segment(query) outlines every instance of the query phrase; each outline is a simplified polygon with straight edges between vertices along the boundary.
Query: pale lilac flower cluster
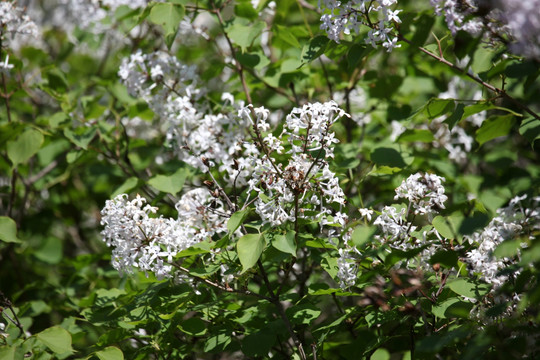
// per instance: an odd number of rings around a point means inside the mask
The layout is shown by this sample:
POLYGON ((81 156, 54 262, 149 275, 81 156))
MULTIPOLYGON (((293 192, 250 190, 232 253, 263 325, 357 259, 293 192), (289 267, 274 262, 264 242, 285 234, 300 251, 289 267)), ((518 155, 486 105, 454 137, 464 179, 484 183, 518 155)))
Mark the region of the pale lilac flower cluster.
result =
POLYGON ((139 51, 123 61, 119 71, 119 76, 131 95, 144 100, 155 114, 159 122, 167 133, 167 142, 183 161, 202 170, 207 170, 207 166, 201 161, 201 155, 208 159, 210 166, 216 166, 227 174, 226 179, 229 184, 244 185, 252 170, 247 157, 257 155, 259 150, 253 145, 243 141, 250 123, 236 115, 237 111, 244 104, 235 102, 233 96, 225 92, 222 97, 224 109, 231 108, 230 112, 224 111, 218 114, 211 114, 209 105, 201 98, 206 93, 198 87, 200 81, 195 67, 183 64, 174 57, 162 52, 143 54, 139 51))
POLYGON ((320 28, 326 31, 329 38, 339 43, 341 32, 348 35, 352 32, 358 34, 361 26, 363 25, 371 27, 365 41, 375 47, 380 44, 390 52, 395 48, 399 48, 401 45, 397 43, 398 39, 396 35, 392 34, 395 23, 402 23, 398 15, 401 10, 392 10, 391 7, 397 3, 397 0, 381 0, 377 1, 365 0, 338 1, 336 0, 323 0, 323 8, 319 0, 319 7, 324 13, 321 17, 321 24, 320 28))
POLYGON ((503 258, 498 258, 494 256, 493 252, 503 241, 532 233, 540 229, 540 197, 536 197, 532 199, 530 208, 524 207, 522 202, 528 197, 525 195, 512 198, 507 207, 497 210, 497 214, 485 229, 466 238, 470 244, 479 246, 467 252, 467 259, 472 269, 473 273, 479 274, 481 279, 494 286, 494 290, 509 280, 509 276, 500 272, 509 265, 514 263, 515 259, 503 258))
POLYGON ((512 52, 528 57, 540 59, 540 0, 530 0, 526 1, 514 0, 505 0, 500 2, 501 6, 500 16, 502 21, 506 26, 512 37, 512 43, 508 46, 512 52))
MULTIPOLYGON (((342 116, 349 116, 332 101, 325 103, 306 104, 301 108, 294 108, 287 117, 285 130, 278 138, 269 132, 263 139, 267 153, 252 157, 253 178, 248 183, 250 192, 255 191, 258 195, 255 205, 257 212, 263 221, 276 226, 288 221, 295 221, 297 217, 316 219, 323 225, 333 223, 343 226, 347 220, 347 216, 340 212, 335 213, 330 204, 335 204, 341 208, 345 203, 345 197, 335 173, 330 170, 327 159, 333 158, 333 144, 339 142, 329 127, 342 116), (281 162, 276 159, 281 158, 285 148, 288 148, 286 162, 281 162), (327 217, 334 215, 331 220, 327 217)), ((253 109, 258 119, 252 120, 251 109, 246 107, 239 114, 256 125, 260 131, 266 131, 270 128, 266 120, 268 116, 267 110, 261 108, 253 109)))
MULTIPOLYGON (((427 231, 417 232, 418 227, 414 225, 409 218, 411 213, 423 215, 427 215, 428 220, 432 219, 439 209, 444 209, 447 198, 443 184, 445 178, 432 174, 417 173, 408 177, 396 190, 395 199, 406 199, 408 203, 407 207, 393 206, 385 206, 373 223, 379 227, 382 233, 375 238, 395 249, 406 251, 424 247, 414 263, 418 266, 425 269, 429 268, 429 259, 437 250, 442 249, 441 237, 435 229, 427 231), (411 235, 416 232, 415 236, 411 235)), ((366 209, 360 209, 361 214, 371 220, 371 213, 366 209)))
POLYGON ((476 36, 482 32, 494 39, 509 38, 509 50, 517 54, 534 58, 540 58, 540 13, 537 9, 540 5, 540 0, 523 1, 517 0, 510 0, 489 2, 477 0, 466 0, 462 1, 452 0, 430 0, 431 4, 435 9, 436 14, 445 16, 446 24, 454 36, 460 29, 476 36), (481 12, 488 10, 484 16, 480 17, 476 15, 480 7, 484 8, 481 12))
POLYGON ((448 198, 445 194, 445 190, 442 184, 445 180, 444 178, 434 174, 425 174, 417 173, 410 176, 395 190, 396 192, 395 200, 402 198, 408 200, 409 206, 413 208, 415 214, 418 214, 431 216, 439 210, 437 209, 445 209, 444 203, 448 198))
POLYGON ((227 231, 226 224, 228 217, 220 201, 212 197, 209 191, 204 188, 200 188, 186 192, 175 206, 178 211, 178 219, 154 217, 157 212, 158 208, 146 204, 146 200, 138 195, 133 200, 129 200, 126 194, 119 195, 112 200, 108 200, 101 212, 101 225, 105 226, 101 234, 106 244, 113 247, 112 254, 112 263, 114 268, 121 272, 132 273, 134 267, 146 273, 153 272, 158 279, 169 278, 173 276, 173 267, 170 265, 177 253, 218 233, 223 233, 227 231))
POLYGON ((446 23, 452 34, 456 35, 458 31, 463 30, 477 36, 483 29, 483 24, 481 20, 470 16, 478 10, 478 7, 475 0, 430 0, 431 5, 435 8, 435 13, 440 16, 444 14, 446 23))
POLYGON ((14 2, 0 2, 0 38, 2 42, 2 46, 5 46, 4 41, 19 35, 31 36, 34 37, 38 36, 38 29, 35 23, 25 14, 25 10, 23 8, 14 6, 14 2))
POLYGON ((340 282, 340 288, 343 289, 349 288, 355 284, 357 276, 357 266, 352 255, 350 250, 348 251, 342 248, 338 250, 339 256, 337 260, 338 269, 337 276, 340 282))

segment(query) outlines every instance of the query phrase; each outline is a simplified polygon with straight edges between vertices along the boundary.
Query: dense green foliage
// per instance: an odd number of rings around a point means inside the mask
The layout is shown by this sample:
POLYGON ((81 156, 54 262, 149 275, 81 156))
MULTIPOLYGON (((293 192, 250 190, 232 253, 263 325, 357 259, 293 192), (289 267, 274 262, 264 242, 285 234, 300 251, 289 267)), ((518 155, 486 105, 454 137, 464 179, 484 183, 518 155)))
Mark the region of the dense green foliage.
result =
MULTIPOLYGON (((362 27, 359 34, 343 35, 339 43, 330 40, 320 26, 321 11, 313 1, 261 1, 255 9, 250 1, 173 1, 132 8, 121 5, 101 21, 110 29, 101 33, 75 24, 71 30, 45 26, 39 43, 23 42, 16 48, 4 35, 0 55, 2 63, 8 54, 14 68, 0 73, 0 324, 0 359, 82 358, 87 359, 234 359, 238 358, 311 359, 476 359, 502 359, 540 356, 539 214, 523 212, 519 226, 489 255, 505 263, 503 284, 498 286, 474 269, 467 254, 478 247, 471 237, 484 231, 514 197, 528 195, 519 204, 523 209, 539 209, 540 181, 540 89, 538 60, 512 54, 504 43, 461 32, 452 37, 441 16, 435 16, 429 1, 400 1, 399 47, 390 52, 364 42, 369 26, 362 27), (263 151, 261 136, 284 134, 287 114, 307 103, 335 101, 347 113, 331 126, 339 140, 328 163, 347 199, 345 205, 328 204, 332 214, 323 230, 319 220, 298 217, 299 192, 295 192, 295 220, 276 224, 265 223, 251 201, 259 196, 244 184, 226 182, 226 169, 211 165, 208 171, 185 160, 205 154, 181 154, 167 135, 171 123, 160 117, 152 100, 130 95, 118 72, 123 60, 139 50, 145 55, 160 50, 195 68, 202 96, 189 100, 210 114, 238 114, 240 101, 270 110, 269 131, 246 125, 242 136, 263 151), (175 203, 189 190, 209 187, 226 210, 225 229, 174 255, 175 267, 191 280, 157 279, 152 270, 122 274, 113 268, 111 250, 103 241, 100 211, 108 200, 124 193, 143 196, 166 218, 177 218, 175 203), (408 202, 394 197, 401 182, 416 173, 444 176, 446 203, 434 216, 412 215, 408 202), (372 209, 376 218, 385 206, 407 209, 408 240, 418 246, 400 247, 359 210, 372 209), (338 273, 345 249, 351 255, 345 259, 357 278, 344 286, 338 273), (234 96, 235 104, 222 101, 224 91, 234 96), (440 246, 426 256, 424 251, 437 241, 440 246), (346 222, 339 222, 337 212, 348 215, 346 222), (178 25, 194 23, 191 32, 178 25)), ((286 169, 290 148, 272 160, 286 169)), ((308 189, 316 193, 322 177, 316 177, 308 189)), ((35 9, 46 8, 46 2, 36 2, 35 9)), ((233 133, 234 123, 223 128, 233 133)), ((309 156, 321 158, 314 149, 309 156)))

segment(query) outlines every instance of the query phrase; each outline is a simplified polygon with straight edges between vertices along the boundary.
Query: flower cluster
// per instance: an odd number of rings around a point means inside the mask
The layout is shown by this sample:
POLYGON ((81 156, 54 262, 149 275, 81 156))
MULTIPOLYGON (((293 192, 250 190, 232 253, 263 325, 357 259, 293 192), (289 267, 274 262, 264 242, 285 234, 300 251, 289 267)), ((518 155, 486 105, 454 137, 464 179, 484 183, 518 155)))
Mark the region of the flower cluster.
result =
MULTIPOLYGON (((286 118, 286 126, 279 138, 270 133, 266 135, 262 141, 265 149, 264 154, 251 157, 254 175, 248 183, 250 192, 254 191, 259 194, 255 204, 256 210, 264 222, 277 226, 288 221, 294 221, 298 218, 309 218, 320 221, 322 226, 330 221, 327 216, 334 214, 332 222, 345 225, 346 215, 334 212, 329 204, 336 204, 340 207, 345 204, 345 198, 338 179, 330 169, 327 159, 333 158, 333 144, 339 142, 329 127, 342 116, 349 116, 332 101, 325 103, 306 104, 301 108, 294 108, 286 118), (283 163, 278 161, 285 148, 289 148, 287 161, 283 163)), ((254 109, 257 119, 253 121, 250 108, 244 108, 240 114, 255 124, 260 131, 268 130, 270 125, 266 122, 267 114, 265 108, 254 109)))
POLYGON ((175 206, 178 211, 178 219, 158 217, 151 217, 157 212, 158 208, 146 204, 146 200, 138 195, 133 200, 129 200, 126 194, 119 195, 112 200, 108 200, 101 212, 101 225, 106 226, 101 234, 106 244, 113 247, 112 256, 112 263, 114 268, 122 272, 133 273, 133 266, 146 273, 151 272, 159 279, 172 277, 173 268, 171 264, 177 253, 203 240, 211 237, 215 234, 226 232, 226 224, 227 216, 220 216, 226 213, 221 202, 213 198, 208 190, 201 188, 186 192, 175 206))
POLYGON ((482 21, 480 19, 470 16, 478 10, 475 0, 466 0, 462 1, 452 0, 430 0, 431 5, 435 8, 435 13, 439 16, 444 15, 446 23, 452 34, 456 35, 459 30, 468 32, 474 35, 478 35, 482 31, 483 25, 482 21))
POLYGON ((506 0, 501 2, 501 8, 500 17, 502 21, 506 26, 512 37, 512 43, 508 46, 512 52, 528 57, 540 59, 540 13, 538 10, 540 6, 540 0, 521 1, 517 0, 506 0))
POLYGON ((527 1, 512 0, 508 1, 482 2, 478 0, 467 0, 463 1, 449 0, 429 0, 435 9, 436 15, 444 15, 446 23, 452 34, 454 35, 461 30, 476 36, 483 32, 494 40, 509 39, 509 49, 514 53, 533 58, 540 58, 540 14, 537 10, 540 4, 540 0, 527 1), (479 16, 480 12, 486 15, 479 16))
POLYGON ((392 10, 391 7, 397 3, 397 0, 383 0, 377 1, 359 0, 355 0, 343 2, 335 0, 324 0, 324 9, 319 2, 319 7, 324 11, 329 9, 330 13, 324 13, 321 17, 321 24, 320 28, 326 31, 329 38, 339 43, 341 33, 350 34, 352 31, 358 34, 361 26, 365 25, 370 27, 367 37, 365 41, 375 47, 379 44, 386 48, 389 53, 393 48, 398 48, 402 45, 397 44, 398 38, 392 34, 395 23, 400 23, 401 21, 398 15, 401 10, 392 10))
POLYGON ((25 35, 34 37, 38 35, 38 29, 35 23, 25 14, 25 10, 23 8, 17 7, 11 2, 0 2, 0 38, 3 43, 6 39, 6 35, 13 37, 17 35, 25 35))
POLYGON ((445 180, 444 178, 433 174, 424 174, 418 173, 410 176, 395 190, 396 192, 395 200, 400 198, 407 199, 414 210, 414 213, 423 215, 427 214, 431 216, 434 212, 445 208, 444 203, 448 198, 445 194, 445 190, 442 184, 445 180))
POLYGON ((467 259, 474 273, 480 274, 480 278, 497 288, 504 284, 509 278, 508 274, 500 272, 509 265, 513 263, 513 259, 507 258, 498 258, 492 253, 503 241, 515 238, 522 235, 529 234, 536 230, 540 230, 540 197, 532 198, 532 208, 525 208, 522 203, 528 196, 524 195, 512 199, 507 207, 497 210, 497 216, 492 219, 488 226, 481 231, 466 237, 469 243, 479 246, 467 252, 467 259))
POLYGON ((123 61, 119 71, 119 76, 131 95, 145 101, 158 119, 161 127, 166 128, 168 143, 183 161, 204 171, 208 170, 207 165, 200 160, 203 155, 208 161, 208 165, 215 166, 227 173, 226 180, 231 184, 243 185, 252 169, 245 157, 258 154, 257 147, 243 142, 249 123, 236 115, 236 111, 243 104, 236 104, 232 95, 224 93, 222 97, 224 108, 233 107, 232 111, 212 115, 210 107, 202 98, 205 92, 198 87, 199 79, 195 67, 183 64, 174 57, 163 52, 144 54, 139 51, 123 61))

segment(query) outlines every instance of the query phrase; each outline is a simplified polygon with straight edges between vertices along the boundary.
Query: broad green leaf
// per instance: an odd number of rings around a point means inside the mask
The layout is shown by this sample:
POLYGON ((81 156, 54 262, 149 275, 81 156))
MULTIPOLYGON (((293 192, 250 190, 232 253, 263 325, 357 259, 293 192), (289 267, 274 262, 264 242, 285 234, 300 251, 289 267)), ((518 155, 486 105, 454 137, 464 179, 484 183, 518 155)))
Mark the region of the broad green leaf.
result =
POLYGON ((206 332, 206 325, 204 321, 196 317, 193 317, 181 322, 179 326, 180 330, 187 334, 194 336, 200 336, 205 334, 206 332))
POLYGON ((21 240, 17 238, 17 228, 16 224, 14 220, 8 217, 0 216, 0 240, 5 242, 12 243, 21 243, 21 240))
POLYGON ((68 84, 66 78, 64 74, 61 70, 57 68, 53 68, 47 72, 48 86, 51 90, 53 90, 57 92, 64 93, 68 88, 68 84))
POLYGON ((178 4, 166 3, 156 3, 151 9, 148 18, 151 22, 162 27, 164 31, 167 45, 170 48, 178 29, 181 20, 183 19, 185 12, 184 6, 178 4))
POLYGON ((444 99, 434 98, 429 100, 428 104, 424 108, 424 109, 429 119, 433 119, 443 115, 451 111, 455 108, 455 104, 454 100, 450 99, 444 99))
POLYGON ((312 61, 321 56, 324 52, 329 41, 328 37, 324 35, 320 35, 311 39, 308 44, 304 45, 301 56, 301 59, 304 64, 312 61))
POLYGON ((452 228, 450 223, 444 217, 440 216, 437 216, 433 219, 432 224, 439 233, 440 234, 444 237, 448 239, 455 239, 456 235, 456 233, 452 228))
POLYGON ((433 133, 429 130, 425 129, 408 129, 398 137, 397 142, 424 142, 431 143, 434 139, 433 133))
POLYGON ((69 352, 73 352, 72 345, 71 347, 72 341, 71 334, 67 331, 59 326, 55 326, 45 330, 41 332, 36 335, 37 339, 44 344, 55 353, 60 354, 68 353, 69 352))
POLYGON ((243 65, 249 68, 254 68, 259 70, 270 64, 270 60, 261 52, 245 53, 236 53, 237 60, 243 65))
POLYGON ((300 305, 296 305, 289 308, 286 311, 287 316, 293 324, 310 324, 320 316, 321 310, 316 306, 312 304, 302 304, 300 305))
POLYGON ((224 349, 230 344, 232 340, 230 335, 224 334, 218 334, 207 339, 207 340, 204 345, 204 350, 205 352, 216 353, 223 352, 224 349))
POLYGON ((453 111, 451 115, 445 120, 443 121, 447 124, 448 124, 450 131, 454 128, 455 124, 459 122, 462 118, 464 114, 464 111, 465 105, 461 103, 458 103, 456 107, 453 111))
POLYGON ((524 119, 522 122, 519 129, 520 134, 523 136, 533 145, 536 140, 540 139, 540 120, 530 117, 532 118, 524 119))
POLYGON ((370 358, 370 360, 389 360, 390 358, 390 354, 387 350, 383 348, 379 348, 374 352, 370 358))
POLYGON ((55 237, 46 237, 41 246, 36 250, 34 254, 36 258, 46 263, 51 264, 58 264, 62 260, 63 256, 63 242, 59 239, 55 237))
POLYGON ((235 15, 249 19, 253 19, 257 18, 258 14, 258 13, 249 0, 240 0, 235 2, 235 15))
POLYGON ((15 360, 15 353, 16 347, 14 346, 0 346, 0 359, 5 360, 15 360))
POLYGON ((229 219, 227 223, 227 228, 230 234, 234 232, 242 225, 249 214, 250 210, 251 209, 247 208, 246 209, 235 212, 229 219))
POLYGON ((285 253, 288 253, 295 257, 296 257, 296 249, 297 251, 295 240, 295 232, 291 230, 284 235, 280 234, 279 235, 275 235, 272 242, 272 246, 281 251, 285 253))
POLYGON ((446 268, 450 269, 453 268, 457 268, 458 255, 455 251, 447 250, 443 250, 436 252, 429 260, 430 264, 440 264, 446 268))
POLYGON ((462 278, 460 278, 447 282, 447 285, 451 290, 460 295, 470 298, 480 299, 489 292, 490 286, 482 283, 478 284, 475 283, 470 280, 462 278))
POLYGON ((522 240, 518 239, 509 239, 511 240, 506 240, 499 244, 494 251, 494 255, 498 258, 510 258, 516 255, 521 247, 522 240))
POLYGON ((277 37, 290 45, 295 48, 299 49, 301 46, 296 37, 290 30, 289 28, 284 26, 278 25, 274 28, 277 37))
POLYGON ((124 358, 123 352, 118 348, 113 346, 109 346, 102 350, 95 352, 95 355, 101 360, 123 360, 124 358))
POLYGON ((243 273, 252 267, 256 264, 263 251, 265 243, 263 236, 260 234, 248 234, 243 236, 238 240, 237 245, 237 250, 239 258, 243 268, 242 273, 243 273))
POLYGON ((81 127, 73 131, 68 128, 64 129, 64 135, 73 143, 83 149, 87 150, 87 148, 90 143, 94 138, 98 129, 95 127, 87 128, 81 127))
POLYGON ((25 162, 38 152, 44 140, 44 138, 41 132, 35 129, 29 128, 16 139, 12 141, 7 141, 7 154, 13 165, 14 166, 25 162))
POLYGON ((372 161, 379 166, 385 166, 395 168, 404 168, 412 164, 414 158, 404 147, 397 145, 391 145, 387 146, 379 147, 372 151, 371 156, 371 161, 372 161))
POLYGON ((371 242, 376 231, 376 228, 374 227, 363 225, 359 225, 361 226, 356 227, 353 232, 351 236, 351 238, 355 246, 362 247, 367 244, 371 242))
POLYGON ((353 70, 358 64, 363 57, 369 53, 371 49, 369 48, 365 45, 353 44, 350 48, 347 54, 348 70, 349 72, 353 70))
POLYGON ((174 195, 180 191, 183 188, 185 180, 189 172, 185 169, 181 168, 173 174, 168 176, 166 175, 157 175, 152 178, 147 183, 161 192, 169 193, 174 195))
POLYGON ((515 122, 515 117, 512 115, 505 115, 503 116, 498 116, 487 119, 482 125, 481 128, 476 131, 476 140, 480 145, 480 146, 489 141, 498 137, 507 135, 515 122))
POLYGON ((246 336, 242 341, 242 351, 246 356, 253 357, 259 356, 266 357, 276 341, 276 334, 269 332, 263 330, 257 333, 246 336))
POLYGON ((110 197, 113 198, 121 194, 128 193, 134 189, 138 184, 138 178, 134 177, 129 177, 131 178, 126 179, 126 181, 112 193, 110 197))
POLYGON ((226 29, 228 35, 232 40, 232 41, 238 45, 244 50, 251 46, 254 41, 258 38, 266 26, 264 22, 259 21, 251 25, 234 24, 226 29))

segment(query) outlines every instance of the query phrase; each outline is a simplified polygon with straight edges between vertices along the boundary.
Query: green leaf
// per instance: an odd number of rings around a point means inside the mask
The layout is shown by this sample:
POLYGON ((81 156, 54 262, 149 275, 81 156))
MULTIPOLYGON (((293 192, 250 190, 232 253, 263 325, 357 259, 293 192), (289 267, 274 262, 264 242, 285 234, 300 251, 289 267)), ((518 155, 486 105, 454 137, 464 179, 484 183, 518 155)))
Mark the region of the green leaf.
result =
POLYGON ((166 3, 157 3, 152 7, 150 12, 148 18, 151 22, 162 27, 166 38, 166 42, 168 47, 170 48, 178 29, 181 20, 183 19, 185 12, 184 6, 178 4, 166 3))
POLYGON ((533 118, 523 119, 519 129, 519 133, 523 136, 533 145, 536 140, 540 139, 540 120, 533 118))
POLYGON ((161 192, 169 193, 174 195, 180 191, 183 187, 186 178, 189 172, 186 169, 180 168, 173 174, 168 176, 164 175, 157 175, 152 178, 147 183, 161 192))
POLYGON ((95 352, 95 355, 101 360, 123 360, 124 358, 123 352, 118 348, 113 346, 110 346, 102 350, 95 352))
POLYGON ((297 49, 299 49, 301 46, 293 32, 291 32, 289 28, 284 26, 278 25, 274 28, 277 37, 287 43, 293 47, 297 49))
POLYGON ((44 344, 51 350, 55 353, 60 354, 68 353, 69 352, 73 352, 72 345, 71 347, 72 341, 71 334, 67 331, 59 326, 55 326, 45 330, 41 332, 36 335, 37 339, 44 344))
POLYGON ((295 240, 295 231, 289 231, 284 235, 277 235, 273 237, 272 245, 277 249, 285 253, 288 253, 295 257, 296 257, 296 249, 297 251, 295 240))
POLYGON ((242 273, 243 273, 255 265, 260 257, 263 251, 265 243, 263 236, 260 234, 248 234, 243 236, 238 240, 237 244, 237 248, 238 256, 243 267, 242 273))
POLYGON ((73 143, 79 147, 86 150, 88 146, 95 136, 97 131, 97 127, 87 128, 81 127, 73 131, 68 128, 64 129, 64 135, 73 143))
POLYGON ((439 304, 437 304, 432 307, 432 311, 434 315, 440 318, 452 318, 456 317, 463 318, 469 318, 470 312, 474 305, 469 302, 463 301, 456 297, 453 297, 439 304))
POLYGON ((459 122, 462 118, 464 114, 464 111, 465 105, 461 103, 458 103, 456 107, 453 111, 451 116, 444 120, 444 123, 448 124, 450 131, 454 128, 455 124, 459 122))
POLYGON ((304 324, 309 325, 320 316, 321 312, 319 308, 312 304, 302 304, 300 305, 296 305, 291 307, 286 310, 286 314, 287 316, 293 324, 304 324))
POLYGON ((224 349, 230 344, 232 340, 230 335, 225 334, 219 334, 208 338, 208 339, 204 345, 204 351, 207 352, 216 353, 223 352, 224 349))
POLYGON ((5 360, 15 360, 15 350, 16 350, 15 346, 0 346, 0 359, 5 360))
POLYGON ((399 142, 424 142, 429 143, 433 141, 434 139, 433 133, 429 130, 425 129, 408 129, 399 136, 397 140, 399 142))
POLYGON ((228 35, 232 40, 232 41, 238 45, 244 50, 248 48, 259 36, 265 28, 266 24, 262 20, 251 25, 234 24, 226 29, 228 35))
POLYGON ((511 258, 518 254, 518 252, 521 247, 521 243, 522 243, 520 239, 510 239, 504 241, 497 246, 493 253, 497 258, 511 258))
POLYGON ((247 356, 252 357, 259 356, 266 357, 276 341, 276 335, 272 333, 267 333, 262 331, 257 333, 246 336, 242 341, 242 352, 247 356))
POLYGON ((113 198, 121 194, 128 193, 134 189, 138 184, 138 178, 134 177, 130 177, 119 187, 114 191, 110 197, 113 198))
POLYGON ((350 72, 356 68, 356 67, 360 61, 362 59, 372 50, 365 45, 353 44, 350 48, 347 54, 348 71, 350 72))
POLYGON ((353 232, 351 236, 351 238, 355 246, 362 247, 367 244, 371 242, 376 231, 376 228, 374 227, 369 226, 365 225, 361 225, 357 227, 356 227, 353 232))
POLYGON ((450 99, 444 99, 434 98, 429 100, 428 104, 424 108, 424 110, 429 119, 433 119, 443 115, 453 110, 455 106, 454 100, 450 99))
POLYGON ((449 269, 454 268, 452 267, 457 268, 458 254, 454 251, 447 250, 443 250, 436 252, 430 259, 430 264, 440 264, 445 267, 449 269))
POLYGON ((370 358, 370 360, 389 360, 390 358, 390 354, 387 350, 383 348, 379 348, 374 352, 370 358))
POLYGON ((44 138, 41 132, 35 129, 29 128, 16 139, 17 140, 7 142, 7 154, 13 165, 14 166, 25 162, 38 152, 44 140, 44 138))
POLYGON ((63 93, 68 89, 68 84, 65 76, 64 73, 57 68, 53 68, 47 72, 48 86, 51 89, 58 92, 63 93))
POLYGON ((447 286, 453 291, 458 294, 470 298, 474 298, 479 300, 490 291, 490 286, 486 284, 477 284, 467 279, 459 278, 452 281, 447 282, 447 286))
POLYGON ((441 216, 437 216, 433 219, 432 224, 439 233, 444 237, 448 239, 453 239, 457 236, 456 235, 455 231, 453 230, 451 226, 445 218, 441 216))
POLYGON ((385 166, 393 168, 404 168, 412 164, 414 158, 408 151, 397 145, 395 146, 391 145, 391 146, 378 147, 372 151, 371 156, 371 161, 372 161, 379 166, 385 166))
POLYGON ((242 225, 249 214, 251 209, 247 208, 246 209, 235 212, 229 219, 227 223, 227 228, 229 232, 229 233, 233 233, 235 231, 242 225))
POLYGON ((498 116, 487 119, 482 125, 481 128, 476 131, 476 140, 480 145, 480 146, 489 141, 498 137, 507 135, 515 122, 515 117, 512 115, 505 115, 503 116, 498 116))
POLYGON ((301 59, 304 64, 312 61, 321 56, 324 52, 329 41, 328 37, 323 35, 319 35, 311 39, 308 44, 304 45, 301 55, 301 59))
POLYGON ((17 238, 17 228, 16 224, 14 220, 8 217, 0 216, 0 240, 9 243, 21 243, 21 240, 17 238))
POLYGON ((189 335, 196 336, 200 336, 205 334, 206 332, 206 326, 204 321, 198 318, 194 317, 193 317, 181 322, 179 326, 180 330, 189 335))
POLYGON ((58 264, 62 260, 63 254, 63 245, 62 240, 55 237, 47 237, 42 244, 38 250, 36 250, 34 254, 36 258, 46 263, 51 264, 58 264))

